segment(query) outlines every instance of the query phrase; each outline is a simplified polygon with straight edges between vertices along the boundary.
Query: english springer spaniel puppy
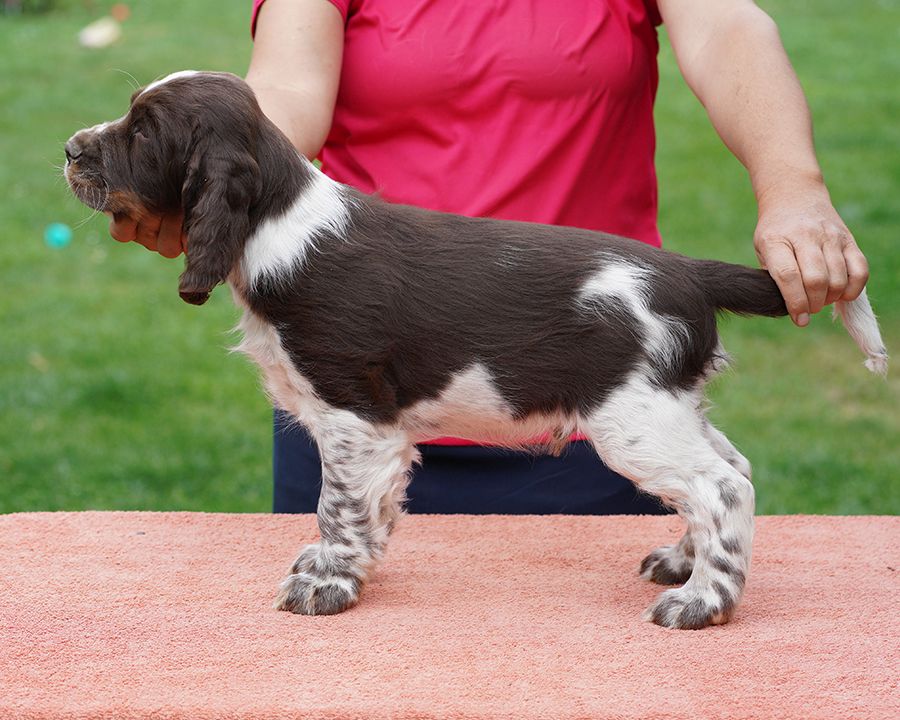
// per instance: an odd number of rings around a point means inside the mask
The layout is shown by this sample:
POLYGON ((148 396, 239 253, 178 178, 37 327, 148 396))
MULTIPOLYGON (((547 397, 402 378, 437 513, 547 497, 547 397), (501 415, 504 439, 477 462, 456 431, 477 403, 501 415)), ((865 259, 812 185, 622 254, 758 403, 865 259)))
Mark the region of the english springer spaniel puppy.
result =
MULTIPOLYGON (((408 474, 418 456, 414 444, 443 435, 520 448, 541 437, 554 448, 575 432, 585 435, 608 465, 676 510, 687 524, 680 542, 653 550, 639 566, 642 577, 673 588, 661 593, 644 617, 668 628, 699 628, 728 621, 740 599, 750 566, 754 503, 749 461, 704 417, 704 384, 727 360, 716 331, 717 311, 782 317, 787 311, 773 279, 762 270, 675 255, 634 241, 585 230, 451 215, 383 202, 330 180, 299 154, 262 113, 250 88, 235 75, 191 71, 176 73, 135 93, 124 118, 77 132, 66 144, 66 176, 75 196, 94 209, 136 215, 182 210, 189 243, 178 292, 186 302, 204 304, 215 286, 226 281, 243 312, 241 349, 260 366, 268 394, 312 434, 323 457, 323 484, 318 511, 320 541, 304 548, 281 586, 275 607, 303 614, 336 614, 354 605, 402 513, 408 474)), ((886 373, 887 355, 865 293, 853 302, 836 302, 836 310, 874 371, 886 373)))

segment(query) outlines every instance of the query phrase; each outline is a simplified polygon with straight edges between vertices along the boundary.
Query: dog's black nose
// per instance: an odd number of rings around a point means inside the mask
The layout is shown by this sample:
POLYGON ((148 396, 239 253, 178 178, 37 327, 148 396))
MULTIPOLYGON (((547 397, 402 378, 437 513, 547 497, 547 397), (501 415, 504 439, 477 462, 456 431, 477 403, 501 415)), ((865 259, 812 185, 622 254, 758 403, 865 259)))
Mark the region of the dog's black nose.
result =
POLYGON ((78 159, 82 155, 83 149, 73 138, 68 141, 65 145, 65 155, 68 161, 73 161, 78 159))

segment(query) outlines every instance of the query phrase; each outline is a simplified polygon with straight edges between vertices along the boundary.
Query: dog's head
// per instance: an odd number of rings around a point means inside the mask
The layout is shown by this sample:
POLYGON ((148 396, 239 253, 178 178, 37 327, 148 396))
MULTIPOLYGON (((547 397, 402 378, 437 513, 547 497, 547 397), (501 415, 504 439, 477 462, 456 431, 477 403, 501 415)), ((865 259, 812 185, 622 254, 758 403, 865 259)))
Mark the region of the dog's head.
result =
POLYGON ((186 266, 179 283, 179 293, 185 301, 198 305, 206 301, 214 287, 225 280, 240 256, 250 231, 250 215, 262 192, 262 181, 258 157, 282 137, 264 117, 252 92, 243 80, 231 74, 187 71, 173 74, 134 93, 128 112, 118 120, 79 131, 67 141, 65 175, 74 194, 87 205, 100 211, 125 213, 138 219, 145 214, 184 211, 184 226, 188 239, 186 266))

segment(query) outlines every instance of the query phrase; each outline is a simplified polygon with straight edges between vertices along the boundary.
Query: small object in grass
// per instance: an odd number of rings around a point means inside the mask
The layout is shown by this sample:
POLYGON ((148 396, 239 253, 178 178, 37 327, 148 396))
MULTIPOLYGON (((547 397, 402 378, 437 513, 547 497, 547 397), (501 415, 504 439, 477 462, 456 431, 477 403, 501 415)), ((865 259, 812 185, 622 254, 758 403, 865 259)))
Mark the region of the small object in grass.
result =
POLYGON ((130 7, 125 3, 115 3, 110 9, 110 14, 113 19, 121 23, 125 21, 130 15, 130 7))
POLYGON ((71 229, 68 225, 58 222, 50 223, 45 229, 44 234, 45 243, 51 248, 58 249, 65 247, 71 242, 73 234, 71 229))
POLYGON ((80 44, 84 47, 93 49, 106 47, 110 45, 120 38, 121 34, 121 28, 118 22, 113 18, 107 16, 93 22, 86 26, 80 31, 78 36, 80 44))

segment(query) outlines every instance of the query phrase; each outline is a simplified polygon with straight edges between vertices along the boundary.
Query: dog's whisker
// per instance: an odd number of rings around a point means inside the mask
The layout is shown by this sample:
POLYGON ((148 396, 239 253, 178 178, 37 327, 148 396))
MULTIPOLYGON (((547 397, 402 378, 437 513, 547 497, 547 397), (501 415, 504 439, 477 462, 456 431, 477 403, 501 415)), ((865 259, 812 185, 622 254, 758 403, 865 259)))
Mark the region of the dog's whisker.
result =
POLYGON ((122 69, 118 68, 110 68, 111 71, 120 73, 120 74, 124 75, 128 83, 133 92, 140 88, 140 84, 134 76, 130 73, 122 69))
POLYGON ((89 222, 97 215, 97 210, 93 210, 88 216, 77 223, 73 226, 73 230, 79 230, 89 222))
POLYGON ((89 216, 78 222, 74 227, 76 230, 81 228, 91 221, 100 214, 102 213, 102 209, 105 205, 108 197, 108 186, 104 179, 104 185, 107 192, 103 202, 101 203, 97 201, 100 197, 100 190, 94 187, 93 185, 88 188, 90 194, 91 204, 93 210, 89 215, 89 216))
POLYGON ((80 221, 76 224, 75 224, 73 229, 76 230, 80 229, 88 223, 93 220, 93 218, 97 216, 98 212, 94 209, 88 216, 80 221))

